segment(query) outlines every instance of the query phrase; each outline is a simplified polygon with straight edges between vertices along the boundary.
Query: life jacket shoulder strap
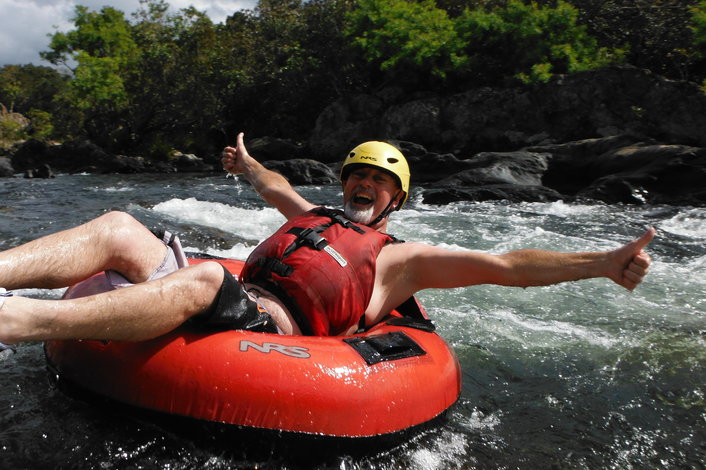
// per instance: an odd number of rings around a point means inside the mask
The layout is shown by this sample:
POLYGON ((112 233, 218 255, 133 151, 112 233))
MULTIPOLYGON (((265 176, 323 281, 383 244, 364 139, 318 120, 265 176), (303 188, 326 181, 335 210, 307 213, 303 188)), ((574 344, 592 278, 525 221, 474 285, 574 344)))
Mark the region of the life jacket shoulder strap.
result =
POLYGON ((350 228, 361 234, 365 234, 365 231, 346 217, 341 211, 333 209, 322 207, 317 207, 319 208, 312 209, 311 212, 322 216, 329 217, 332 221, 332 223, 337 223, 342 226, 346 228, 350 228))

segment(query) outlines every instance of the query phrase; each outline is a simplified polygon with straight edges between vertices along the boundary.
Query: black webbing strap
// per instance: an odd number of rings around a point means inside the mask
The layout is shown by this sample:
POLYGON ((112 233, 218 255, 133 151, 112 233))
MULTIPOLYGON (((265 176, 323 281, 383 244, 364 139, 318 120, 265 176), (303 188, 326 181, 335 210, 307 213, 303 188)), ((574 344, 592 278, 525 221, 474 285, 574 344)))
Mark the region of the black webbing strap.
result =
POLYGON ((322 232, 332 224, 324 224, 324 225, 311 228, 306 228, 294 227, 287 231, 288 234, 294 234, 297 238, 284 252, 281 259, 284 259, 297 249, 306 244, 318 251, 322 250, 329 244, 327 240, 323 238, 320 234, 322 232))
POLYGON ((322 207, 318 207, 310 211, 319 215, 331 218, 333 222, 337 223, 342 226, 346 228, 350 228, 361 234, 366 232, 354 223, 348 219, 339 211, 322 207))
POLYGON ((340 211, 324 208, 317 208, 310 211, 316 214, 330 218, 332 222, 309 228, 294 227, 287 231, 288 234, 293 234, 297 236, 297 240, 285 249, 281 259, 284 259, 297 249, 306 244, 318 251, 322 250, 329 245, 328 241, 320 235, 324 231, 335 223, 340 225, 345 228, 351 229, 363 235, 365 231, 345 217, 340 211))
POLYGON ((365 313, 363 313, 360 318, 358 322, 358 329, 355 333, 362 333, 366 331, 366 318, 365 313))
POLYGON ((290 266, 275 258, 265 257, 257 259, 256 264, 260 267, 267 272, 273 272, 278 275, 282 277, 288 277, 293 273, 294 269, 290 266))
POLYGON ((163 227, 159 229, 155 229, 151 231, 155 236, 164 242, 167 246, 172 247, 172 246, 177 235, 164 229, 163 227), (166 236, 169 235, 169 237, 166 236))

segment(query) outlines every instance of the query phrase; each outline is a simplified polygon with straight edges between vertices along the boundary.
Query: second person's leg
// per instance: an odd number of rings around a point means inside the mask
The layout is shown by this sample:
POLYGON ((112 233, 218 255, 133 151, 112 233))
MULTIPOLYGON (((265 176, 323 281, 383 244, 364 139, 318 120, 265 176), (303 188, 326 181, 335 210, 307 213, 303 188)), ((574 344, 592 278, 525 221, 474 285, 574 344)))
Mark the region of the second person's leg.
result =
POLYGON ((57 288, 69 286, 98 272, 111 269, 119 272, 134 284, 147 280, 164 259, 167 247, 144 226, 128 214, 120 212, 110 212, 80 226, 46 236, 0 253, 0 286, 9 289, 30 288, 57 288))
POLYGON ((40 300, 15 296, 5 298, 4 305, 0 309, 0 342, 9 344, 28 341, 62 339, 98 339, 136 341, 154 338, 172 330, 189 318, 205 310, 214 302, 223 281, 223 268, 218 263, 208 262, 178 270, 162 278, 91 296, 64 300, 40 300))

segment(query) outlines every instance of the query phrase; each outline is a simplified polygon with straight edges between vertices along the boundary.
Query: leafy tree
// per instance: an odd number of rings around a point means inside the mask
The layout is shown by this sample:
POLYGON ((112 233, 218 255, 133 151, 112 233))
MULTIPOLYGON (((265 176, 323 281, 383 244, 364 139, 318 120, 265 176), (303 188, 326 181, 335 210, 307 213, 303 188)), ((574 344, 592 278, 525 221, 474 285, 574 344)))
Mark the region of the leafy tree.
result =
POLYGON ((32 108, 41 109, 51 113, 54 107, 52 102, 55 95, 68 87, 69 77, 50 67, 29 65, 6 65, 0 68, 0 102, 8 108, 10 112, 26 113, 32 108))
POLYGON ((132 38, 129 25, 122 12, 111 7, 104 7, 99 13, 90 11, 84 6, 77 6, 72 20, 77 28, 67 33, 58 32, 53 35, 50 45, 51 51, 42 53, 42 57, 54 64, 69 64, 72 60, 77 62, 77 66, 73 68, 74 78, 71 85, 77 90, 78 106, 85 109, 93 106, 97 103, 109 103, 119 108, 126 104, 127 97, 124 85, 124 81, 128 68, 134 64, 138 56, 138 49, 132 38))
POLYGON ((217 124, 222 107, 222 90, 228 88, 220 72, 223 68, 222 52, 218 48, 217 29, 205 14, 192 8, 184 9, 175 14, 168 14, 168 5, 162 1, 142 1, 143 7, 134 16, 137 21, 133 28, 133 35, 140 50, 139 65, 133 69, 128 82, 131 100, 127 122, 132 140, 129 144, 135 149, 165 157, 173 147, 191 151, 203 151, 203 138, 211 127, 217 124))
POLYGON ((60 107, 54 98, 69 89, 69 78, 53 68, 28 64, 29 65, 6 65, 0 69, 0 109, 6 107, 10 113, 15 112, 20 113, 31 121, 28 127, 15 120, 9 119, 2 124, 4 139, 9 141, 26 138, 30 136, 40 140, 45 140, 54 136, 54 126, 53 122, 60 107))
POLYGON ((627 51, 625 59, 628 63, 676 79, 689 79, 693 63, 692 39, 689 27, 691 20, 690 8, 699 0, 567 0, 581 11, 580 22, 588 28, 589 33, 597 39, 602 46, 623 48, 627 51))
POLYGON ((221 39, 228 43, 221 46, 223 50, 229 50, 230 68, 233 74, 229 86, 230 94, 225 111, 229 118, 226 126, 231 134, 236 129, 247 129, 251 135, 263 134, 300 139, 309 132, 321 110, 336 98, 366 84, 365 65, 343 34, 346 12, 353 8, 354 0, 311 0, 306 2, 283 0, 261 0, 253 12, 237 12, 226 21, 221 39))
POLYGON ((136 24, 129 24, 122 12, 106 6, 99 12, 88 11, 85 7, 77 7, 74 19, 75 29, 67 33, 56 33, 52 38, 51 49, 43 55, 57 65, 74 63, 72 86, 73 94, 61 96, 65 105, 80 112, 81 118, 72 121, 82 129, 82 134, 110 150, 158 154, 164 157, 174 147, 190 150, 212 124, 211 120, 221 112, 219 89, 227 87, 216 71, 223 62, 216 46, 217 38, 215 27, 206 15, 192 8, 185 9, 176 14, 168 14, 168 4, 161 0, 141 0, 141 8, 133 16, 136 24))
MULTIPOLYGON (((706 69, 706 0, 702 0, 690 9, 692 16, 692 24, 690 28, 693 34, 693 40, 695 48, 694 55, 698 61, 697 63, 702 69, 706 69)), ((700 70, 700 75, 703 81, 703 88, 706 92, 706 70, 700 70)))
POLYGON ((42 53, 42 57, 56 65, 72 66, 71 92, 57 97, 66 107, 59 128, 78 137, 87 137, 106 148, 113 149, 119 147, 125 134, 124 115, 130 100, 126 85, 126 81, 139 56, 139 51, 132 37, 130 25, 122 12, 111 7, 103 7, 100 12, 90 11, 85 7, 77 5, 73 19, 75 29, 66 33, 58 32, 53 35, 50 44, 50 50, 42 53))
POLYGON ((14 75, 11 70, 8 70, 9 67, 15 68, 18 66, 5 66, 0 74, 0 103, 7 103, 6 106, 9 112, 14 112, 15 104, 23 91, 17 79, 14 75))
POLYGON ((25 139, 27 136, 25 129, 25 124, 19 120, 15 119, 13 115, 7 115, 2 112, 2 108, 0 108, 0 145, 3 147, 15 141, 25 139))
POLYGON ((300 110, 302 93, 306 93, 306 70, 312 66, 312 59, 301 43, 306 34, 307 27, 304 12, 304 6, 302 0, 261 0, 255 8, 252 35, 256 43, 250 46, 246 54, 252 67, 246 85, 241 91, 245 93, 258 121, 264 121, 259 124, 252 122, 261 132, 271 135, 287 136, 294 129, 298 129, 302 117, 297 115, 300 110))
POLYGON ((48 140, 54 133, 54 126, 52 122, 52 115, 45 111, 37 109, 31 109, 27 114, 27 116, 30 120, 30 125, 27 131, 28 135, 33 138, 42 141, 48 140))
POLYGON ((418 2, 412 2, 405 0, 359 0, 358 7, 347 16, 350 23, 347 33, 351 38, 353 44, 361 48, 367 60, 378 65, 381 71, 398 71, 394 76, 398 79, 409 72, 416 74, 428 74, 433 77, 444 78, 449 70, 455 68, 461 61, 459 55, 462 45, 455 29, 453 21, 444 10, 437 8, 433 0, 422 0, 418 2))
POLYGON ((588 34, 585 27, 578 24, 578 10, 562 0, 558 0, 555 6, 541 6, 534 2, 526 4, 518 0, 510 0, 503 8, 467 10, 456 20, 459 36, 466 42, 465 52, 468 59, 468 72, 476 77, 483 73, 493 81, 508 76, 513 76, 525 82, 546 81, 555 73, 570 73, 602 66, 622 60, 623 50, 599 47, 596 40, 588 34))
POLYGON ((706 57, 706 0, 702 0, 690 9, 692 16, 692 25, 690 28, 693 33, 694 43, 696 47, 696 53, 701 57, 706 57))

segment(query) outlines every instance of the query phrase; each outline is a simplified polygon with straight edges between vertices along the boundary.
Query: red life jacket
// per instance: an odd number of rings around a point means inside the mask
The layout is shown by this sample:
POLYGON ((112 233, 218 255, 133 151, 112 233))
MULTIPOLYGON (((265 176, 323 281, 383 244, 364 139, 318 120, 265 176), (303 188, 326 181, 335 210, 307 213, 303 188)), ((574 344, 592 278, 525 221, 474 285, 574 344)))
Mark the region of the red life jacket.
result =
POLYGON ((241 274, 241 281, 259 285, 275 294, 287 307, 304 334, 329 336, 342 334, 361 319, 365 312, 373 292, 377 256, 382 248, 394 238, 365 226, 353 223, 343 216, 343 212, 322 208, 318 208, 291 219, 276 232, 257 247, 248 258, 241 274))

